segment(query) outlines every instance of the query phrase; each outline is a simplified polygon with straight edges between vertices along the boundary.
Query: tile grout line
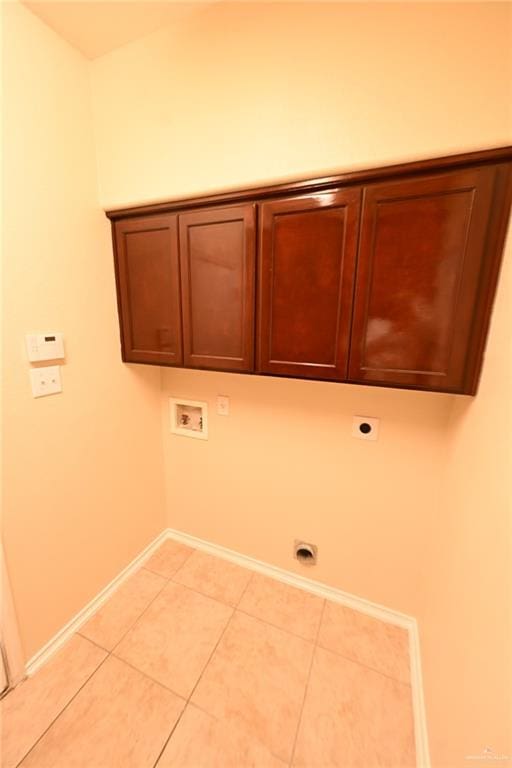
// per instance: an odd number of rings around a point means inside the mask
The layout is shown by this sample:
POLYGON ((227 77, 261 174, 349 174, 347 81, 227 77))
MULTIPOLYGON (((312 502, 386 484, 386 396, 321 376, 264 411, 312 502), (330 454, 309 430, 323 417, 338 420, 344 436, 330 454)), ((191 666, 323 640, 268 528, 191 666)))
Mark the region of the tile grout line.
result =
MULTIPOLYGON (((114 654, 114 652, 122 642, 128 634, 135 626, 150 607, 160 595, 169 583, 169 579, 162 577, 165 580, 164 583, 158 591, 137 617, 130 625, 128 629, 124 632, 119 640, 115 644, 110 651, 111 654, 114 654)), ((162 574, 155 574, 158 575, 162 574)))
POLYGON ((188 590, 196 594, 206 598, 215 602, 222 606, 232 608, 236 610, 239 610, 238 606, 240 601, 245 593, 248 585, 244 588, 242 595, 239 600, 235 603, 229 603, 218 598, 213 597, 205 592, 203 592, 198 589, 185 584, 181 582, 175 581, 173 577, 169 581, 178 586, 188 590))
MULTIPOLYGON (((118 642, 110 650, 102 646, 81 632, 82 626, 74 633, 89 642, 107 655, 105 657, 52 720, 41 734, 34 742, 16 765, 15 768, 22 768, 23 763, 29 755, 57 721, 82 690, 89 682, 96 673, 111 656, 125 663, 125 660, 116 655, 114 652, 122 641, 161 593, 173 577, 166 577, 146 567, 144 562, 134 573, 138 573, 142 568, 147 571, 164 579, 164 583, 158 591, 122 636, 118 642)), ((160 685, 171 693, 177 696, 183 700, 183 697, 173 691, 152 678, 134 666, 127 664, 133 669, 141 674, 151 681, 160 685)), ((185 560, 179 567, 175 573, 178 572, 196 550, 192 549, 185 560)), ((185 705, 173 729, 176 727, 182 714, 186 707, 187 699, 185 705)), ((93 615, 98 613, 102 606, 93 615)))
POLYGON ((339 652, 323 646, 319 643, 315 645, 321 650, 325 651, 352 663, 362 667, 394 682, 412 689, 411 682, 407 682, 399 679, 398 678, 384 672, 361 661, 359 661, 339 652))
MULTIPOLYGON (((170 579, 173 583, 183 587, 203 597, 205 597, 218 603, 223 606, 227 606, 248 617, 262 622, 285 633, 309 643, 314 643, 315 639, 308 638, 272 622, 266 619, 264 619, 241 608, 240 604, 253 579, 254 574, 253 572, 249 580, 236 604, 228 603, 220 599, 203 592, 196 588, 174 580, 174 576, 170 579)), ((316 596, 321 602, 327 599, 316 596)), ((249 571, 249 569, 243 569, 249 571)), ((296 589, 294 587, 289 588, 296 589)))
POLYGON ((289 764, 290 768, 293 764, 295 755, 299 732, 302 721, 306 698, 311 676, 315 653, 318 646, 318 639, 327 601, 324 599, 318 625, 313 643, 313 647, 305 687, 304 685, 304 690, 301 707, 294 738, 289 764))
POLYGON ((175 731, 179 724, 189 702, 185 702, 185 704, 177 719, 172 728, 168 736, 164 742, 162 747, 157 757, 155 762, 153 763, 152 768, 156 768, 163 754, 175 731))
MULTIPOLYGON (((252 575, 248 581, 241 594, 236 606, 231 606, 232 612, 226 624, 217 641, 187 699, 178 719, 174 725, 160 752, 156 761, 153 765, 153 768, 156 768, 176 729, 185 711, 189 705, 196 706, 195 704, 192 704, 191 699, 196 689, 216 651, 230 624, 239 604, 249 585, 252 580, 252 575)), ((216 720, 219 719, 199 707, 197 708, 216 720)), ((204 594, 187 587, 198 594, 205 596, 204 594)), ((172 582, 179 585, 179 582, 172 582)), ((180 586, 186 586, 181 584, 180 586)))
MULTIPOLYGON (((111 650, 105 648, 89 638, 78 630, 75 634, 89 642, 99 649, 106 653, 105 657, 52 720, 43 732, 24 755, 20 761, 16 764, 15 768, 22 768, 23 763, 29 755, 57 721, 82 690, 89 682, 96 673, 111 656, 131 667, 132 669, 186 702, 162 750, 159 754, 156 763, 153 765, 156 766, 167 743, 178 724, 181 717, 186 708, 188 701, 174 691, 127 662, 115 654, 114 652, 122 641, 161 593, 173 577, 168 578, 147 568, 142 564, 136 573, 143 568, 148 571, 163 578, 165 582, 144 609, 134 621, 111 650)), ((186 562, 193 553, 194 549, 187 557, 182 566, 186 562)))
MULTIPOLYGON (((285 633, 309 643, 316 645, 321 649, 327 651, 385 677, 393 681, 411 688, 411 683, 400 679, 384 672, 372 666, 332 649, 321 645, 318 641, 320 630, 320 623, 313 639, 307 638, 289 629, 262 618, 241 608, 240 604, 256 574, 255 572, 251 572, 251 576, 238 601, 235 605, 225 602, 198 589, 174 580, 175 576, 183 566, 180 566, 178 570, 169 580, 176 584, 185 588, 201 596, 205 597, 225 606, 232 607, 237 612, 268 625, 285 633)), ((322 608, 322 616, 327 603, 336 604, 327 598, 322 598, 315 596, 324 601, 322 608)), ((238 566, 244 570, 249 571, 251 570, 242 566, 238 566)), ((289 585, 293 590, 298 588, 289 585)), ((273 577, 267 577, 275 581, 273 577)))
MULTIPOLYGON (((248 617, 254 619, 303 641, 317 645, 321 649, 352 662, 391 680, 405 686, 412 687, 410 682, 405 681, 384 672, 370 665, 339 652, 330 648, 325 647, 318 642, 320 627, 320 623, 313 639, 306 637, 268 620, 260 617, 241 608, 240 604, 253 579, 256 574, 253 572, 239 599, 235 605, 225 602, 198 589, 174 580, 175 573, 169 580, 176 584, 185 588, 201 596, 212 600, 221 605, 233 608, 235 611, 248 617)), ((322 616, 327 603, 334 603, 327 598, 316 597, 324 602, 322 609, 322 616)), ((239 566, 245 570, 249 571, 249 569, 239 566)), ((176 573, 181 570, 181 566, 176 573)), ((291 589, 296 589, 290 585, 291 589)), ((273 577, 267 577, 274 580, 273 577)))
MULTIPOLYGON (((158 591, 113 647, 112 649, 107 649, 81 632, 81 627, 74 633, 87 641, 106 654, 104 658, 51 721, 41 734, 34 742, 14 768, 22 768, 22 764, 39 743, 96 673, 111 656, 125 664, 152 682, 160 686, 185 702, 183 709, 161 751, 154 766, 157 764, 180 719, 188 704, 192 695, 213 655, 225 632, 236 610, 236 606, 226 606, 232 608, 231 615, 188 698, 184 697, 114 653, 126 636, 130 632, 169 583, 180 584, 174 581, 174 577, 197 550, 193 549, 171 577, 167 577, 146 567, 145 562, 134 572, 136 573, 143 569, 164 579, 164 583, 158 591)), ((251 575, 237 603, 239 603, 252 580, 251 575)), ((203 596, 210 597, 196 590, 186 587, 203 596)), ((225 606, 228 604, 215 600, 225 606)), ((100 610, 102 606, 95 613, 100 610)))
MULTIPOLYGON (((245 587, 242 592, 238 601, 235 607, 235 610, 240 610, 239 607, 249 587, 253 581, 255 576, 254 572, 250 572, 250 576, 245 587)), ((248 570, 250 569, 246 569, 244 570, 248 570)))
POLYGON ((236 605, 232 606, 232 612, 221 634, 201 672, 188 698, 187 703, 192 703, 191 699, 206 669, 213 657, 233 618, 238 610, 238 606, 244 595, 253 577, 251 577, 244 588, 236 605))
POLYGON ((112 652, 110 655, 115 659, 123 664, 125 664, 133 670, 141 675, 154 684, 159 686, 176 697, 181 699, 183 701, 187 702, 186 698, 175 690, 170 688, 169 686, 154 678, 146 672, 137 667, 132 663, 112 652))
MULTIPOLYGON (((184 560, 179 565, 171 576, 166 576, 159 572, 150 568, 147 564, 151 558, 150 558, 139 567, 144 568, 148 571, 165 579, 169 581, 173 580, 176 575, 185 565, 195 552, 200 551, 194 548, 193 548, 188 545, 182 545, 187 547, 191 550, 186 556, 184 560)), ((154 554, 159 551, 157 548, 154 554)))
MULTIPOLYGON (((315 640, 314 636, 313 639, 304 637, 304 636, 278 625, 272 622, 250 613, 238 607, 236 609, 239 613, 248 617, 262 622, 273 628, 283 632, 297 639, 302 640, 307 643, 311 643, 315 644, 315 640)), ((321 600, 323 598, 318 598, 321 600)))
POLYGON ((24 762, 30 754, 44 737, 62 715, 69 706, 75 699, 81 691, 89 682, 92 678, 105 663, 110 656, 110 653, 104 649, 100 649, 106 652, 107 655, 105 657, 87 678, 82 685, 78 688, 74 694, 59 712, 44 731, 36 740, 18 763, 17 762, 15 768, 21 768, 24 762))
POLYGON ((338 652, 320 645, 319 640, 321 627, 328 599, 324 598, 319 622, 313 640, 307 640, 305 637, 245 611, 239 607, 254 578, 257 574, 244 566, 238 566, 250 574, 237 602, 233 605, 180 582, 175 578, 184 568, 195 552, 202 551, 192 547, 190 553, 169 578, 147 567, 145 563, 141 564, 138 570, 143 568, 148 572, 161 577, 164 581, 158 591, 124 633, 110 651, 81 633, 81 627, 75 633, 105 653, 105 657, 57 714, 16 765, 16 768, 22 768, 23 763, 78 695, 111 656, 126 664, 135 671, 181 700, 184 705, 153 765, 156 768, 182 717, 188 706, 195 706, 207 715, 218 721, 219 718, 190 701, 195 692, 237 612, 250 618, 313 645, 302 702, 294 739, 289 765, 291 767, 295 758, 299 732, 303 719, 305 704, 315 656, 317 649, 324 650, 399 684, 412 688, 411 682, 407 683, 364 663, 338 652), (170 582, 212 600, 220 605, 231 608, 231 614, 201 671, 188 697, 183 696, 149 675, 115 653, 125 638, 142 618, 170 582))
MULTIPOLYGON (((169 579, 170 580, 174 581, 175 576, 182 570, 194 554, 198 552, 200 550, 194 549, 196 548, 188 547, 191 549, 190 553, 186 556, 185 560, 180 564, 176 570, 169 579)), ((189 545, 185 545, 183 546, 187 546, 189 545)))
POLYGON ((111 652, 106 648, 95 641, 94 641, 82 634, 80 630, 76 630, 75 636, 78 636, 83 639, 90 643, 96 647, 109 655, 110 655, 111 652))
POLYGON ((236 608, 232 608, 232 612, 212 651, 207 660, 187 700, 187 704, 192 703, 191 699, 205 672, 216 651, 224 636, 236 612, 236 608))

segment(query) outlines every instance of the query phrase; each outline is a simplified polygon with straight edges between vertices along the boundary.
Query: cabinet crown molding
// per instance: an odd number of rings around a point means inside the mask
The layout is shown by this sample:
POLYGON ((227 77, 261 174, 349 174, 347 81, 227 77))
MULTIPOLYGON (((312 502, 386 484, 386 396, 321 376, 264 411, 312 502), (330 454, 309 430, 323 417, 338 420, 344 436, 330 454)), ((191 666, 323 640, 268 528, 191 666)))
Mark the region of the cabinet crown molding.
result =
POLYGON ((512 145, 498 147, 463 153, 382 166, 374 168, 342 172, 322 177, 301 179, 293 181, 233 189, 217 193, 127 207, 110 209, 105 210, 106 216, 112 221, 129 217, 197 208, 215 205, 226 205, 249 201, 258 202, 267 199, 293 194, 325 191, 342 186, 357 185, 434 172, 440 172, 464 166, 491 164, 512 161, 512 145))

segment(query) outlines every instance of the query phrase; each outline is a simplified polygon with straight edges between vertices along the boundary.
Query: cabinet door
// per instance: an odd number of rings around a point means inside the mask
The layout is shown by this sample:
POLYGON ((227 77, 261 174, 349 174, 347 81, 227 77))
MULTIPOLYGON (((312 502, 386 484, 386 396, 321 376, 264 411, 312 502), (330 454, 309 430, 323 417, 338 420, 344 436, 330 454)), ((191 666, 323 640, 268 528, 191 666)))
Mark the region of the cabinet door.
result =
POLYGON ((254 357, 255 205, 248 204, 186 213, 179 215, 180 239, 180 255, 183 307, 184 360, 186 366, 238 371, 253 371, 254 357))
POLYGON ((259 277, 259 318, 258 371, 278 375, 341 380, 346 379, 359 212, 360 188, 351 188, 327 193, 305 195, 264 203, 261 207, 261 253, 259 277))
POLYGON ((486 233, 492 197, 494 172, 493 167, 481 167, 433 176, 370 186, 364 190, 361 238, 356 285, 352 339, 349 372, 351 381, 458 392, 465 391, 466 363, 471 344, 472 319, 479 288, 479 278, 484 260, 486 233))
POLYGON ((134 362, 179 365, 182 361, 181 315, 176 215, 157 215, 116 221, 114 229, 119 308, 121 327, 123 361, 134 362))

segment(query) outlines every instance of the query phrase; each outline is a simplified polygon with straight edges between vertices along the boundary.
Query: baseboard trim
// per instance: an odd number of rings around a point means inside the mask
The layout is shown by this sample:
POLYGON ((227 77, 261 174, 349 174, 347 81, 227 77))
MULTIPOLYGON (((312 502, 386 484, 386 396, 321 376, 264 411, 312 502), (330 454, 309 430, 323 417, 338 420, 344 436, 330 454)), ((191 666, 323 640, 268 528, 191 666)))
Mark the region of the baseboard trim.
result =
POLYGON ((418 768, 431 768, 426 711, 422 672, 419 630, 417 620, 413 618, 413 622, 409 630, 409 645, 411 673, 411 684, 415 732, 415 742, 418 768))
POLYGON ((31 676, 51 658, 63 645, 110 597, 121 584, 138 569, 165 540, 169 538, 167 530, 164 530, 140 553, 99 593, 41 648, 36 654, 30 658, 26 665, 26 675, 31 676))
POLYGON ((175 529, 168 528, 166 533, 169 538, 275 579, 289 585, 302 589, 318 596, 343 605, 385 622, 400 626, 408 631, 411 672, 411 684, 414 718, 417 768, 431 768, 428 743, 428 738, 423 690, 418 626, 415 618, 335 588, 313 579, 307 578, 270 564, 175 529))
POLYGON ((277 580, 353 609, 380 620, 402 627, 408 631, 411 669, 411 683, 415 730, 417 768, 431 768, 428 744, 428 738, 423 690, 418 624, 415 618, 337 589, 318 581, 291 572, 175 529, 168 528, 163 531, 136 557, 95 597, 58 632, 26 663, 26 675, 31 676, 51 658, 62 646, 110 597, 119 586, 142 565, 166 539, 171 539, 239 565, 277 580))

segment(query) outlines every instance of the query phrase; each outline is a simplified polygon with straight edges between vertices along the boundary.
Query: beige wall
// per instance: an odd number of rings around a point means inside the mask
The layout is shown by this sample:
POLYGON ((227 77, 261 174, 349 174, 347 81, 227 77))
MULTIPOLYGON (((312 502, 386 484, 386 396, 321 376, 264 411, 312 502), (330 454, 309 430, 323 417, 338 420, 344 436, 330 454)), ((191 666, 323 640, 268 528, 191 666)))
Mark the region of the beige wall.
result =
POLYGON ((437 764, 448 768, 464 764, 461 755, 479 755, 487 745, 497 753, 511 756, 504 764, 512 762, 512 368, 512 234, 511 230, 497 299, 479 394, 476 398, 456 398, 450 419, 445 456, 441 506, 432 513, 423 564, 426 601, 419 615, 424 651, 424 676, 430 719, 431 748, 437 764))
POLYGON ((11 3, 4 7, 4 304, 4 485, 3 530, 6 556, 26 657, 31 656, 126 565, 163 528, 163 482, 158 391, 159 372, 155 369, 123 366, 120 359, 109 226, 98 206, 87 62, 22 6, 11 3), (55 330, 65 333, 67 356, 62 368, 63 394, 39 399, 32 399, 24 343, 25 332, 55 330))
POLYGON ((417 611, 418 563, 430 511, 437 503, 440 454, 451 397, 304 381, 216 373, 171 370, 163 372, 164 424, 168 426, 168 395, 208 401, 210 438, 207 442, 169 434, 164 430, 170 526, 321 581, 413 615, 417 611), (378 442, 368 442, 351 438, 352 415, 376 416, 382 420, 378 442), (318 568, 305 571, 291 556, 296 537, 319 545, 318 568), (214 402, 217 394, 230 396, 230 417, 217 416, 214 402))
MULTIPOLYGON (((7 118, 9 203, 7 213, 6 434, 7 438, 5 535, 8 561, 28 655, 38 647, 163 526, 159 411, 162 407, 168 524, 293 570, 289 549, 296 535, 319 544, 318 578, 359 595, 419 616, 434 767, 464 765, 464 756, 491 744, 498 751, 509 751, 503 674, 511 639, 507 613, 508 573, 505 436, 496 441, 493 427, 508 390, 502 374, 511 286, 503 280, 481 392, 475 400, 368 388, 186 371, 163 371, 161 397, 158 372, 148 367, 120 365, 108 227, 97 209, 85 62, 20 8, 9 11, 7 118), (30 399, 22 334, 43 325, 65 331, 68 342, 63 395, 38 401, 30 399), (205 399, 210 403, 211 436, 207 443, 168 435, 167 395, 205 399), (379 442, 354 441, 348 434, 354 413, 382 418, 379 442), (232 414, 224 419, 213 412, 216 394, 230 395, 232 414)), ((510 138, 510 105, 504 97, 510 83, 509 9, 505 4, 218 5, 198 12, 182 23, 119 49, 90 64, 101 204, 115 206, 342 168, 372 165, 506 143, 510 138)))
POLYGON ((452 3, 310 3, 215 4, 189 17, 185 22, 141 39, 93 62, 93 86, 101 201, 106 207, 188 194, 235 185, 252 185, 261 180, 318 174, 327 169, 362 167, 506 142, 510 104, 504 96, 511 67, 506 59, 510 41, 506 4, 452 3))
MULTIPOLYGON (((512 300, 510 286, 503 281, 482 390, 475 399, 189 371, 162 372, 164 443, 169 525, 293 570, 290 548, 296 535, 319 544, 318 579, 419 617, 434 767, 465 765, 464 756, 491 744, 498 751, 512 750, 506 739, 507 713, 502 675, 511 641, 507 611, 509 554, 506 524, 506 433, 493 443, 494 425, 508 392, 502 377, 506 333, 505 310, 512 300), (195 441, 168 434, 167 398, 169 394, 207 400, 210 407, 210 441, 195 441), (381 417, 380 441, 369 444, 349 437, 353 414, 381 417), (228 418, 215 415, 215 395, 230 395, 232 412, 228 418)), ((203 191, 321 172, 328 169, 362 167, 507 143, 511 137, 510 102, 504 97, 510 86, 510 8, 503 4, 309 4, 291 7, 275 4, 216 6, 196 14, 185 23, 126 46, 92 63, 93 103, 98 151, 101 202, 109 206, 191 195, 203 191)))

